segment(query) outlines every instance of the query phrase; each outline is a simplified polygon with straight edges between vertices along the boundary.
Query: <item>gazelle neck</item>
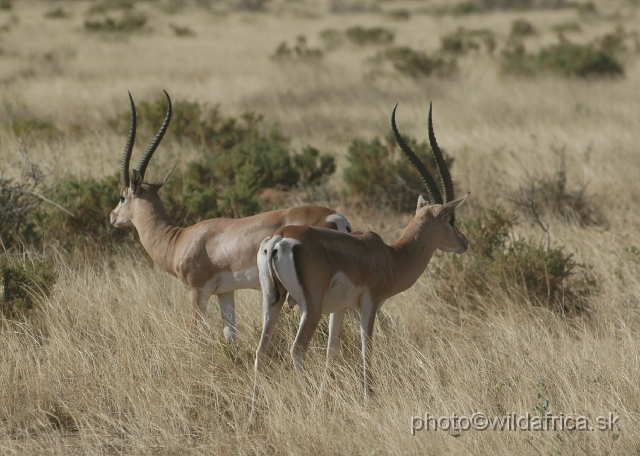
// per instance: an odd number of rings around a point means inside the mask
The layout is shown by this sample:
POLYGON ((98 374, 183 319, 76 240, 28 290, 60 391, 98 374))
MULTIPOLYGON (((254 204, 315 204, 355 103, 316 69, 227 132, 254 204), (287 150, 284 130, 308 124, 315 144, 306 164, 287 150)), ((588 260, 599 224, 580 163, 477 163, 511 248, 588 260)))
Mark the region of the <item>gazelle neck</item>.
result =
POLYGON ((413 218, 397 242, 390 246, 393 253, 392 257, 394 263, 393 267, 395 272, 396 279, 394 285, 393 294, 399 293, 411 287, 418 279, 423 274, 438 246, 434 229, 437 222, 433 217, 424 217, 424 213, 423 216, 417 215, 413 218))
POLYGON ((173 264, 173 260, 177 241, 183 229, 174 225, 170 219, 158 195, 150 191, 145 191, 141 196, 136 199, 136 204, 135 215, 132 221, 138 232, 142 245, 153 260, 157 264, 163 269, 168 272, 175 275, 173 264))

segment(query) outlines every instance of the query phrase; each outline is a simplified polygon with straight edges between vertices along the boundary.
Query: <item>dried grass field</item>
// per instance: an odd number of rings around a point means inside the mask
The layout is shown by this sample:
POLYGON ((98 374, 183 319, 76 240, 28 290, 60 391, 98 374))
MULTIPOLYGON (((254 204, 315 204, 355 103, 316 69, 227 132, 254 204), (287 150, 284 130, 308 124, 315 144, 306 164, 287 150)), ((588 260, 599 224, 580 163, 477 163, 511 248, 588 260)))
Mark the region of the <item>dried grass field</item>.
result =
MULTIPOLYGON (((509 238, 545 243, 545 233, 526 210, 512 203, 530 184, 565 173, 567 190, 579 191, 597 221, 588 223, 548 210, 541 219, 549 227, 550 248, 562 248, 593 281, 583 311, 565 312, 531 297, 526 289, 486 276, 487 287, 447 300, 445 281, 460 280, 452 254, 437 255, 414 287, 384 303, 374 331, 374 397, 363 402, 359 330, 347 321, 335 370, 322 398, 316 389, 324 368, 326 321, 317 333, 306 360, 308 379, 300 382, 288 352, 297 327, 298 309, 286 311, 272 346, 257 424, 249 426, 254 358, 261 325, 260 292, 243 290, 237 294, 238 347, 223 343, 217 302, 212 298, 204 323, 193 337, 187 333, 188 295, 178 280, 159 269, 135 242, 112 250, 89 248, 66 249, 47 238, 37 247, 7 248, 1 256, 25 262, 46 257, 59 277, 48 297, 35 292, 37 305, 25 318, 0 318, 0 454, 630 454, 640 454, 640 38, 640 6, 633 0, 601 0, 564 8, 496 9, 460 14, 460 3, 431 0, 218 2, 196 1, 0 1, 0 167, 7 177, 20 169, 23 151, 46 172, 51 185, 70 176, 104 178, 117 172, 126 135, 109 125, 128 108, 127 89, 138 103, 155 100, 165 88, 174 100, 196 101, 234 117, 250 110, 264 115, 267 125, 277 124, 296 150, 308 145, 336 155, 337 170, 322 190, 300 190, 275 205, 324 204, 348 216, 355 229, 377 231, 388 243, 396 240, 412 216, 389 205, 363 202, 346 190, 343 176, 352 139, 387 135, 391 110, 397 101, 399 130, 424 142, 429 102, 433 102, 435 131, 440 145, 455 159, 452 172, 458 194, 472 192, 457 217, 463 223, 490 207, 507 207, 519 216, 509 238), (564 39, 587 44, 622 29, 612 51, 625 68, 623 76, 565 76, 548 70, 520 76, 501 67, 517 19, 536 29, 521 36, 529 54, 564 39), (405 76, 381 57, 382 44, 358 45, 342 33, 355 25, 394 31, 394 43, 438 55, 442 37, 459 29, 492 31, 496 50, 474 49, 455 55, 456 71, 420 77, 405 76), (606 431, 437 430, 411 432, 412 416, 470 416, 478 411, 491 416, 517 415, 598 416, 619 415, 618 426, 606 431), (115 17, 112 32, 89 24, 115 17), (145 17, 128 31, 120 17, 145 17), (23 131, 18 128, 22 119, 41 119, 23 131), (290 54, 275 54, 283 40, 290 54)), ((179 170, 202 151, 198 146, 167 137, 149 166, 151 180, 177 163, 179 170)), ((140 130, 133 158, 152 137, 140 130)))

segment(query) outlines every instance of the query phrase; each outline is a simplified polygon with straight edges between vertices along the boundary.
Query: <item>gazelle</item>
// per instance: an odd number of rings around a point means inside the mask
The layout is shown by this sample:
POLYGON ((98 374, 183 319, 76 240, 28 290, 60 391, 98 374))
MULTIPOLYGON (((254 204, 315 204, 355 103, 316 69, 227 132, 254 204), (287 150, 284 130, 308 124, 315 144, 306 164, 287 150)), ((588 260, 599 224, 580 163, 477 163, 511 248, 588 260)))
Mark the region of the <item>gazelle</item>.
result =
POLYGON ((429 201, 419 196, 415 215, 396 243, 388 246, 376 233, 340 233, 320 228, 293 226, 284 227, 263 241, 258 252, 258 266, 263 295, 263 329, 256 354, 253 405, 255 410, 258 376, 287 292, 300 306, 301 316, 299 328, 290 352, 296 369, 302 372, 304 356, 322 314, 330 314, 325 380, 332 360, 339 346, 339 338, 346 309, 357 309, 360 313, 365 399, 370 393, 370 357, 375 316, 385 300, 411 287, 425 270, 436 248, 446 252, 462 253, 467 250, 468 240, 455 228, 455 212, 466 200, 469 194, 454 200, 453 182, 433 132, 431 105, 428 122, 429 138, 443 185, 444 197, 440 192, 433 177, 398 132, 395 121, 396 106, 393 110, 391 120, 393 132, 400 147, 420 174, 426 186, 429 201))
POLYGON ((174 226, 169 218, 158 193, 171 174, 171 170, 154 183, 144 182, 146 168, 168 127, 172 113, 171 100, 165 90, 168 106, 165 119, 160 129, 145 151, 136 168, 129 174, 129 164, 136 134, 136 113, 134 103, 130 93, 131 115, 131 125, 121 162, 121 181, 120 202, 110 215, 110 221, 115 227, 135 226, 145 249, 156 264, 169 273, 175 276, 189 289, 191 304, 191 315, 188 331, 193 332, 199 316, 204 314, 210 295, 217 294, 224 325, 223 335, 230 343, 236 343, 234 290, 247 288, 260 289, 256 260, 256 252, 262 240, 277 229, 289 225, 313 225, 350 232, 352 227, 344 216, 328 208, 317 206, 305 206, 272 211, 240 219, 219 218, 206 220, 185 228, 174 226))

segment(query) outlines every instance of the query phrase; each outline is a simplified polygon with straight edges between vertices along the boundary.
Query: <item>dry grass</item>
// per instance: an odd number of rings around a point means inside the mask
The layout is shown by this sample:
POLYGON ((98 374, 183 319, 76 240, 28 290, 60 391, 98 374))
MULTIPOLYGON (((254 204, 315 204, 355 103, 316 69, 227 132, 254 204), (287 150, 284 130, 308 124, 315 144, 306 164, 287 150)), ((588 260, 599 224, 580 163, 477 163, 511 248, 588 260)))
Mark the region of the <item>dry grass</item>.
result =
MULTIPOLYGON (((127 108, 126 89, 138 100, 155 99, 163 87, 174 97, 220 104, 224 115, 255 109, 280 124, 296 146, 311 145, 336 152, 341 167, 351 138, 386 134, 392 104, 399 101, 398 122, 402 131, 424 140, 428 101, 433 100, 437 140, 456 160, 454 174, 458 191, 472 191, 467 211, 501 202, 528 177, 552 172, 558 165, 557 149, 564 146, 570 185, 584 181, 608 222, 607 228, 582 228, 549 218, 553 245, 564 245, 579 262, 593 264, 602 287, 587 317, 569 320, 534 306, 515 294, 497 290, 476 314, 450 307, 436 298, 427 274, 407 292, 387 302, 375 335, 375 397, 369 405, 362 402, 357 331, 347 327, 342 355, 324 398, 318 398, 314 385, 322 373, 324 340, 319 334, 308 358, 309 385, 300 386, 285 348, 293 339, 295 314, 284 319, 263 390, 264 404, 257 427, 248 427, 253 359, 260 319, 259 292, 241 292, 238 301, 240 343, 237 351, 221 343, 216 305, 212 305, 205 325, 193 340, 186 333, 187 294, 175 279, 152 266, 145 257, 124 253, 116 256, 46 253, 55 259, 60 276, 54 292, 28 323, 3 322, 0 331, 0 454, 76 454, 113 453, 156 454, 404 454, 631 454, 640 452, 640 361, 640 258, 627 250, 638 245, 640 190, 637 167, 640 134, 640 60, 633 52, 625 56, 626 76, 621 80, 521 79, 500 76, 496 58, 479 53, 459 60, 460 72, 453 80, 410 80, 373 72, 366 58, 377 51, 345 46, 327 54, 320 63, 282 66, 268 59, 279 43, 305 33, 312 47, 320 45, 318 32, 330 27, 343 30, 352 25, 391 27, 396 31, 396 43, 435 52, 440 36, 458 28, 490 28, 505 39, 514 19, 526 17, 541 33, 530 41, 533 47, 553 41, 552 25, 578 18, 574 10, 495 13, 460 17, 426 15, 423 2, 403 2, 413 13, 409 21, 391 23, 384 12, 334 15, 319 1, 306 6, 275 2, 267 13, 204 13, 191 5, 171 16, 147 1, 135 7, 149 15, 145 30, 129 35, 88 34, 82 26, 90 2, 60 2, 72 15, 69 19, 47 20, 48 2, 23 1, 0 13, 0 24, 11 24, 0 36, 0 121, 6 126, 21 113, 52 120, 61 131, 80 124, 82 133, 49 140, 36 137, 30 151, 32 157, 62 173, 104 175, 115 172, 124 141, 107 126, 108 120, 127 108), (612 412, 620 416, 620 430, 613 432, 421 432, 411 437, 410 417, 417 414, 448 415, 531 413, 548 398, 550 412, 594 417, 612 412), (183 39, 174 35, 170 23, 188 24, 197 36, 183 39)), ((612 30, 619 24, 638 32, 637 11, 630 1, 596 1, 601 14, 583 26, 582 41, 612 30)), ((396 238, 409 218, 333 200, 359 230, 374 229, 390 241, 396 238)), ((198 152, 167 143, 151 164, 150 177, 198 152)), ((17 162, 17 139, 4 127, 0 133, 0 161, 17 162)), ((543 238, 538 227, 521 225, 518 233, 543 238)))

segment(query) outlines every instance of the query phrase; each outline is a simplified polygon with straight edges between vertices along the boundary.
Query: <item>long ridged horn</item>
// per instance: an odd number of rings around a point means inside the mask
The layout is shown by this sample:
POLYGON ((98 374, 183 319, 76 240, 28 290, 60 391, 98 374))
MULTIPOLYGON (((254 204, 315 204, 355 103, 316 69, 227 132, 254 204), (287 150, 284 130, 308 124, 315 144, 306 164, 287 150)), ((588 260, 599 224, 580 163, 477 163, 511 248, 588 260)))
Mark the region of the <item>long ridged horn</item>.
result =
POLYGON ((442 196, 439 190, 436 182, 422 161, 421 161, 407 144, 401 136, 397 128, 395 120, 395 116, 397 104, 393 108, 391 121, 393 133, 398 144, 402 150, 419 173, 426 187, 430 204, 443 204, 442 196))
POLYGON ((145 151, 138 164, 136 168, 143 178, 147 167, 150 160, 153 154, 158 146, 164 135, 168 127, 170 120, 172 112, 172 107, 170 98, 167 92, 163 90, 168 102, 168 106, 166 116, 164 121, 158 132, 145 151))
POLYGON ((135 140, 137 123, 136 118, 136 112, 134 102, 130 93, 128 92, 131 108, 131 124, 129 133, 126 144, 125 146, 121 163, 121 182, 124 188, 130 186, 129 165, 131 156, 135 140))
POLYGON ((428 130, 430 145, 434 155, 437 167, 439 172, 444 193, 443 199, 443 203, 449 202, 455 199, 454 194, 454 189, 452 179, 448 167, 436 140, 433 129, 432 114, 432 102, 430 105, 428 120, 428 130))

